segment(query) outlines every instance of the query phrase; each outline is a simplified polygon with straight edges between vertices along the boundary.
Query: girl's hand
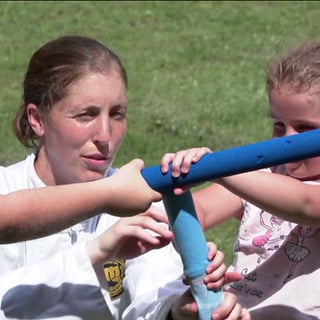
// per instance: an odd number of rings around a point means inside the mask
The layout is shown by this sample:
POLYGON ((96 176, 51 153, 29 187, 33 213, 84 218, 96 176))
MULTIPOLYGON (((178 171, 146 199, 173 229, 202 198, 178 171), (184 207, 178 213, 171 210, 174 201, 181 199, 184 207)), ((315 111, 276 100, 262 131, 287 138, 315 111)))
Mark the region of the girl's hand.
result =
POLYGON ((209 253, 208 254, 208 260, 211 261, 208 265, 206 269, 207 276, 203 279, 206 284, 208 289, 215 289, 220 288, 224 285, 228 283, 242 280, 242 275, 237 272, 226 272, 227 268, 224 262, 224 253, 218 250, 216 245, 212 242, 208 242, 209 253))
MULTIPOLYGON (((224 285, 231 282, 240 281, 242 278, 242 274, 235 272, 226 272, 227 268, 224 262, 224 253, 218 250, 216 245, 212 242, 208 242, 208 261, 212 261, 208 265, 206 269, 206 275, 204 278, 204 282, 206 285, 208 290, 221 288, 224 285)), ((184 275, 183 280, 185 284, 189 284, 188 280, 184 275)))
POLYGON ((224 299, 222 303, 217 309, 213 311, 211 315, 211 319, 218 320, 231 320, 235 319, 240 320, 251 320, 251 317, 247 309, 243 308, 237 301, 237 300, 236 296, 232 293, 228 292, 224 292, 224 299))
MULTIPOLYGON (((164 175, 168 172, 169 168, 169 164, 172 163, 171 173, 173 178, 178 178, 182 174, 187 174, 189 171, 192 164, 197 162, 204 155, 213 152, 207 147, 200 147, 196 148, 193 148, 179 151, 175 153, 166 153, 162 158, 160 164, 161 171, 164 175)), ((181 194, 192 187, 190 186, 186 187, 178 187, 174 189, 174 193, 177 195, 181 194)))
MULTIPOLYGON (((221 305, 211 313, 211 320, 230 320, 234 319, 241 320, 251 320, 250 314, 247 309, 243 308, 237 301, 236 296, 232 293, 224 292, 224 298, 221 305)), ((176 300, 171 309, 171 320, 198 320, 198 308, 196 303, 189 288, 183 295, 176 300)))
POLYGON ((175 153, 166 153, 162 158, 160 164, 161 170, 164 174, 168 172, 169 167, 169 163, 173 162, 172 163, 172 176, 176 178, 180 176, 180 174, 186 174, 189 170, 192 163, 196 163, 203 155, 213 152, 207 147, 199 147, 197 148, 193 148, 179 151, 175 153))

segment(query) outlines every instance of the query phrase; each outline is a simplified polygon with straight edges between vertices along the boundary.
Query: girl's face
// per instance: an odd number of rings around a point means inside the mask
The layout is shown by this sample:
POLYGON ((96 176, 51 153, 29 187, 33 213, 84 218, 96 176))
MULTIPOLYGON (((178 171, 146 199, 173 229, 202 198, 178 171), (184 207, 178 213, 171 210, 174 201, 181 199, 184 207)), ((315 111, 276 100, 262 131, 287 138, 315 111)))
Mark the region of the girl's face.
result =
POLYGON ((39 150, 35 165, 36 172, 46 185, 64 184, 89 181, 101 178, 112 163, 126 132, 126 124, 127 102, 125 85, 119 74, 115 71, 111 71, 107 74, 93 73, 87 75, 70 86, 68 96, 54 105, 48 114, 42 114, 35 105, 31 104, 27 106, 30 125, 39 137, 39 150))
MULTIPOLYGON (((269 100, 271 115, 273 126, 273 136, 274 138, 287 136, 311 130, 320 128, 320 102, 319 98, 309 93, 281 93, 274 89, 269 92, 269 100)), ((289 175, 300 180, 306 180, 320 177, 320 157, 316 157, 307 160, 290 163, 283 165, 289 175)))

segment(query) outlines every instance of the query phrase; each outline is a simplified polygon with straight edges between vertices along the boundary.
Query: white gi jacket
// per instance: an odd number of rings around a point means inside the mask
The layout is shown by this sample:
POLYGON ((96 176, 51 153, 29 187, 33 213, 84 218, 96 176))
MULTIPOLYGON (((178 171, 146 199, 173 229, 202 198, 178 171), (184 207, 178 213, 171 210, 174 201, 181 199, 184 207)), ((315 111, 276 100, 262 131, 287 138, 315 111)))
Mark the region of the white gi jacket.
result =
MULTIPOLYGON (((186 289, 181 280, 183 268, 180 257, 171 244, 161 249, 151 251, 139 257, 125 261, 124 275, 123 279, 115 277, 109 281, 109 289, 115 278, 119 281, 115 285, 114 298, 110 299, 106 277, 109 273, 103 274, 94 270, 91 264, 85 248, 85 241, 105 230, 116 222, 118 218, 107 214, 102 214, 84 221, 60 232, 43 238, 11 244, 0 245, 0 319, 42 319, 139 320, 145 319, 156 320, 164 320, 176 297, 182 294, 186 289)), ((45 186, 34 170, 34 154, 32 153, 23 161, 8 167, 0 167, 0 193, 5 194, 16 190, 45 186)), ((111 266, 111 274, 119 275, 120 268, 111 266)))

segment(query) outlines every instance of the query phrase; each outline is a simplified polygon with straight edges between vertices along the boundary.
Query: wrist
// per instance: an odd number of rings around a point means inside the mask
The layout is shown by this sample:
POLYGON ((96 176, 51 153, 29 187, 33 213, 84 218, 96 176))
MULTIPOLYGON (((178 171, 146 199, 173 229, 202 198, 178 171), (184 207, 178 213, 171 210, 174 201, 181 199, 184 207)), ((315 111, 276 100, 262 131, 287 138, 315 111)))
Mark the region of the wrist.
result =
POLYGON ((105 262, 108 258, 100 249, 99 241, 98 237, 87 242, 86 245, 87 253, 91 262, 91 263, 93 266, 98 265, 100 265, 105 262))

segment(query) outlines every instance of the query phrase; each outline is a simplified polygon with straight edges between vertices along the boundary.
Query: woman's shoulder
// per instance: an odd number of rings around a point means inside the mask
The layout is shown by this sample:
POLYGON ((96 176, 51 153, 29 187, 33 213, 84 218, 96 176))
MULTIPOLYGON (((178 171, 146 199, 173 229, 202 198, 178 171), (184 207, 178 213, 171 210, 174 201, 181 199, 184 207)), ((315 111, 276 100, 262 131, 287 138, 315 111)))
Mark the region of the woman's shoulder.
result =
POLYGON ((28 183, 27 183, 30 172, 33 167, 35 156, 33 153, 30 153, 25 159, 16 163, 6 166, 0 166, 0 193, 4 193, 13 191, 19 189, 24 188, 28 188, 28 183))

